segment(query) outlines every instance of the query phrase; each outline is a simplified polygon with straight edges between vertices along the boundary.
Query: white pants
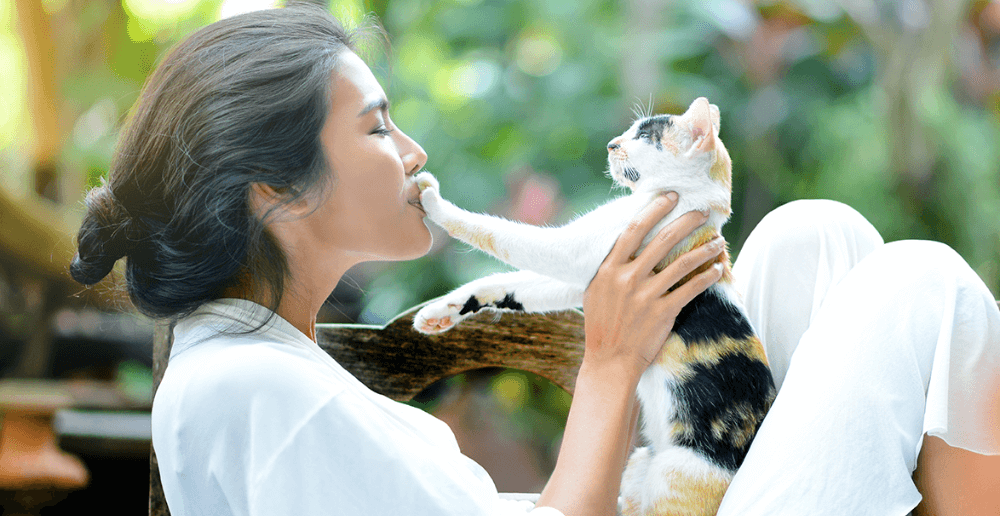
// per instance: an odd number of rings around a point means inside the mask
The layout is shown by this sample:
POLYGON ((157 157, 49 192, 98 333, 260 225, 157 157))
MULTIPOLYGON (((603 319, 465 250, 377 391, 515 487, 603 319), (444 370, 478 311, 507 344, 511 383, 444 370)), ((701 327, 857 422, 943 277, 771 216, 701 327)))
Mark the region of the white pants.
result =
POLYGON ((911 479, 924 434, 939 436, 951 445, 984 454, 1000 454, 1000 312, 992 295, 972 269, 950 247, 934 242, 904 241, 885 244, 876 230, 855 210, 834 201, 799 201, 777 208, 758 225, 744 246, 733 269, 738 288, 744 295, 751 321, 760 334, 780 392, 720 507, 719 515, 867 515, 892 516, 908 514, 922 499, 911 479))

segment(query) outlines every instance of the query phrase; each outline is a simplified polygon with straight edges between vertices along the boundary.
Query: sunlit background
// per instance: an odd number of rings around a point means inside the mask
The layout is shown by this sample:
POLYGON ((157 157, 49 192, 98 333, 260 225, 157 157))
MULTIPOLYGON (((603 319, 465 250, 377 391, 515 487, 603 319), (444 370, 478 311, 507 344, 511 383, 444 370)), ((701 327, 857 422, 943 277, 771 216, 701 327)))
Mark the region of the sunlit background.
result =
MULTIPOLYGON (((887 241, 914 238, 940 240, 957 249, 997 297, 1000 288, 1000 0, 944 0, 335 0, 322 3, 349 26, 374 12, 390 36, 387 47, 373 43, 365 54, 391 97, 394 122, 423 146, 445 197, 463 207, 537 224, 560 224, 616 195, 606 174, 606 143, 629 125, 636 109, 679 114, 697 96, 706 96, 722 110, 721 136, 734 160, 734 216, 724 230, 735 256, 752 227, 771 209, 798 198, 830 198, 848 203, 873 222, 887 241)), ((118 129, 151 70, 171 44, 214 20, 274 5, 273 1, 203 0, 0 0, 0 372, 4 377, 99 380, 131 395, 130 407, 148 405, 150 322, 134 315, 111 281, 88 291, 73 285, 66 273, 86 189, 106 175, 118 129)), ((538 490, 552 466, 569 397, 540 378, 513 371, 485 371, 447 380, 416 402, 453 424, 468 452, 489 468, 502 490, 538 490)), ((427 257, 406 263, 368 264, 352 269, 320 314, 321 322, 383 323, 402 311, 464 282, 506 267, 437 233, 435 247, 427 257)), ((114 455, 93 453, 84 457, 93 471, 125 468, 114 455)), ((53 511, 83 498, 74 494, 52 507, 53 511)))

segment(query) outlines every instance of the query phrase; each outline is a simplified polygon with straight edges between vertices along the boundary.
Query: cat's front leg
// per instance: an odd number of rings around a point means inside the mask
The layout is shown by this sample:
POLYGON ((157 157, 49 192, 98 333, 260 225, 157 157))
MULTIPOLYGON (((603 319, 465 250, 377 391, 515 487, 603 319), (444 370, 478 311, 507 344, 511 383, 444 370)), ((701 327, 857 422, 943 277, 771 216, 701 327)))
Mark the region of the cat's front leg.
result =
POLYGON ((495 274, 472 281, 429 303, 419 310, 414 318, 414 328, 423 333, 432 334, 446 331, 464 319, 483 309, 533 313, 556 311, 582 306, 583 288, 569 284, 528 271, 515 271, 495 274))
POLYGON ((500 217, 469 212, 458 207, 441 197, 436 179, 427 172, 417 174, 416 180, 421 192, 421 202, 428 217, 437 224, 447 230, 451 236, 482 250, 519 269, 531 270, 540 274, 586 288, 625 226, 643 204, 632 198, 622 198, 606 204, 562 227, 540 227, 507 220, 500 217))

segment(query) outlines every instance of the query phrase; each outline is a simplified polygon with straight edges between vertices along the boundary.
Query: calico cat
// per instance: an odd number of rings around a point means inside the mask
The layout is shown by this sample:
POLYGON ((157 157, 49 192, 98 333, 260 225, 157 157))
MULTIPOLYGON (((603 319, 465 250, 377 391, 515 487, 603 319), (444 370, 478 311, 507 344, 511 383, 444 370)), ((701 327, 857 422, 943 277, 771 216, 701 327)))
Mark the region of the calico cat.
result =
MULTIPOLYGON (((711 211, 708 221, 675 247, 657 268, 657 272, 687 251, 718 236, 730 214, 731 160, 719 136, 719 110, 704 98, 698 98, 683 115, 644 116, 608 144, 610 174, 615 181, 632 190, 631 195, 615 199, 561 227, 537 227, 462 210, 440 197, 437 181, 426 171, 417 176, 422 206, 429 217, 452 235, 522 270, 479 278, 426 305, 415 316, 414 327, 425 334, 444 331, 481 309, 529 312, 544 312, 582 306, 583 293, 629 221, 660 193, 673 190, 679 194, 678 206, 649 233, 643 245, 664 225, 691 210, 711 211)), ((750 324, 733 285, 728 252, 724 251, 716 260, 724 268, 721 280, 691 301, 676 318, 673 330, 654 362, 641 377, 637 390, 641 408, 644 445, 633 452, 624 471, 621 490, 625 515, 714 515, 776 393, 761 343, 750 324)))

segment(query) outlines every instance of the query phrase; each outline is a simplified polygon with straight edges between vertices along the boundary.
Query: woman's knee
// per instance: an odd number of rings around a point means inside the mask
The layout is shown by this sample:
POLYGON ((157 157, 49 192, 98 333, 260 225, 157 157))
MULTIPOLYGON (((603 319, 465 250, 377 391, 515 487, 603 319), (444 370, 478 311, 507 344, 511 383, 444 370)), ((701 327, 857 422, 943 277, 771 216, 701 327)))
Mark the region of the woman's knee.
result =
POLYGON ((831 200, 815 199, 793 201, 776 208, 763 218, 754 231, 764 233, 774 240, 795 242, 815 240, 818 235, 833 234, 856 242, 867 248, 873 248, 884 242, 872 224, 853 208, 841 202, 831 200))
POLYGON ((871 254, 866 260, 868 267, 875 267, 889 276, 901 276, 911 281, 937 283, 941 281, 967 283, 981 283, 981 280, 968 263, 953 249, 944 243, 924 240, 902 240, 888 243, 871 254))
POLYGON ((829 200, 799 200, 780 206, 763 218, 750 235, 741 249, 739 259, 747 263, 763 262, 769 265, 782 264, 786 267, 822 267, 826 264, 842 264, 844 269, 848 269, 881 245, 884 241, 874 226, 858 212, 846 204, 829 200))

